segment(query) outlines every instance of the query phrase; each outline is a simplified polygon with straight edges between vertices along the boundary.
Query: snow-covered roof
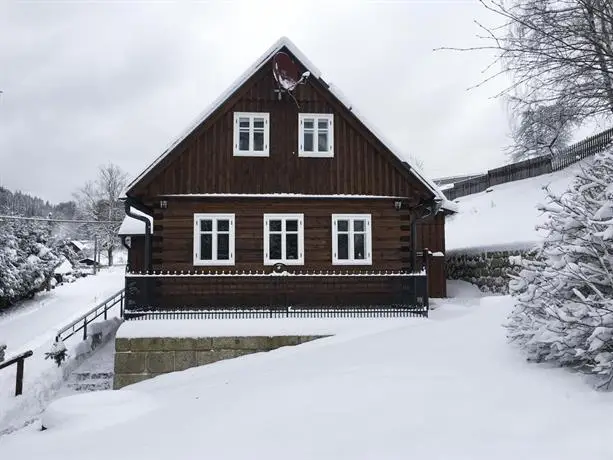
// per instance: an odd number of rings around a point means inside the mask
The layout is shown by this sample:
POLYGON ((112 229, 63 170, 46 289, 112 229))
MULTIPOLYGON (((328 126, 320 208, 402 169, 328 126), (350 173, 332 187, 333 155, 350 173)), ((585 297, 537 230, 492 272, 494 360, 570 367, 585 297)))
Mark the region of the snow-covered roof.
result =
POLYGON ((72 273, 73 269, 73 267, 71 263, 65 258, 64 258, 63 262, 54 269, 54 274, 63 275, 67 274, 72 273))
MULTIPOLYGON (((142 221, 126 215, 119 229, 118 234, 121 235, 145 235, 145 223, 142 221)), ((153 223, 153 218, 146 214, 131 207, 133 213, 146 217, 150 221, 152 229, 153 223)))
POLYGON ((187 129, 172 142, 154 162, 126 187, 126 193, 132 188, 155 167, 180 143, 187 137, 222 105, 228 98, 244 84, 276 53, 285 47, 291 52, 310 73, 312 78, 320 79, 334 96, 350 111, 354 114, 363 125, 368 129, 402 162, 409 165, 412 174, 438 198, 443 201, 443 208, 455 212, 455 210, 446 207, 447 200, 434 182, 423 176, 417 168, 399 155, 399 150, 356 110, 354 106, 334 84, 323 82, 320 71, 296 46, 288 37, 282 37, 274 44, 247 69, 241 76, 189 125, 187 129))
POLYGON ((80 251, 82 251, 86 248, 86 244, 84 242, 75 240, 72 240, 71 243, 72 244, 80 251))

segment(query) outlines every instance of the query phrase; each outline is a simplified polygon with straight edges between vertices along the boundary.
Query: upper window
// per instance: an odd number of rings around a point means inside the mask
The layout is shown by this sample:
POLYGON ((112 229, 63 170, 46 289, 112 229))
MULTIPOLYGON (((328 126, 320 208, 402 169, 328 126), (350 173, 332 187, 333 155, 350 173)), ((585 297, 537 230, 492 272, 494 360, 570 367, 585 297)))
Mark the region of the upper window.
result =
POLYGON ((303 214, 264 214, 264 265, 273 265, 276 263, 283 263, 289 265, 304 265, 304 218, 303 214))
POLYGON ((334 157, 334 144, 333 139, 334 135, 333 122, 333 114, 305 114, 299 114, 299 156, 308 157, 334 157))
POLYGON ((234 227, 235 218, 234 214, 194 214, 194 265, 234 265, 235 234, 234 227))
POLYGON ((333 264, 338 265, 372 265, 371 245, 372 243, 371 230, 371 214, 357 214, 353 215, 341 214, 332 214, 333 260, 333 264))
POLYGON ((269 156, 269 113, 256 113, 234 112, 234 156, 269 156))

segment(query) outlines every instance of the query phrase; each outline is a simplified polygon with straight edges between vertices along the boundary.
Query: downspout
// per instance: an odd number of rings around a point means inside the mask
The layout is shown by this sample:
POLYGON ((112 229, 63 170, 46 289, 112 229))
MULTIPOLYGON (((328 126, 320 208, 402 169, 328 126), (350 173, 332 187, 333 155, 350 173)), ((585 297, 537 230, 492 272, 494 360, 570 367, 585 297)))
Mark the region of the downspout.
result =
POLYGON ((132 207, 146 214, 150 211, 140 203, 131 197, 127 197, 125 203, 124 203, 126 215, 135 219, 141 221, 145 224, 145 239, 144 243, 145 249, 144 259, 145 271, 152 271, 151 255, 152 253, 152 237, 151 239, 152 232, 150 220, 146 217, 139 214, 134 214, 132 211, 132 207))

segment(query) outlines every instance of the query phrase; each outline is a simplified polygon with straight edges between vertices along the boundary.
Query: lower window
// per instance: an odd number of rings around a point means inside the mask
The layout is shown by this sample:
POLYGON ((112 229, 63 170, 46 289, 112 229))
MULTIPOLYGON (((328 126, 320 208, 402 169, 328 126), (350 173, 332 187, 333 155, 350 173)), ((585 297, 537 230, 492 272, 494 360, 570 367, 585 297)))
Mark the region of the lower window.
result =
POLYGON ((193 264, 202 266, 213 265, 234 265, 234 259, 235 237, 234 224, 235 218, 234 214, 194 214, 194 259, 193 264))
POLYGON ((283 263, 289 265, 304 265, 304 218, 303 214, 264 214, 264 265, 273 265, 276 263, 283 263))
POLYGON ((372 265, 372 260, 371 247, 372 243, 371 228, 371 214, 332 214, 332 221, 333 255, 332 260, 334 265, 372 265))

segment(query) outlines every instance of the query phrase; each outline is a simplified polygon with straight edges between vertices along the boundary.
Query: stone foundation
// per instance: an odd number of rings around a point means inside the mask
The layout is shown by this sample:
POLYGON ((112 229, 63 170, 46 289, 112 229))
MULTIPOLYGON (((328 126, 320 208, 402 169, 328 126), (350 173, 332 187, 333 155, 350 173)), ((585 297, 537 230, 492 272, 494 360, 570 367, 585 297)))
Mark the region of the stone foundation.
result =
POLYGON ((240 337, 162 338, 153 337, 149 338, 115 338, 114 390, 131 384, 163 374, 208 364, 221 360, 234 358, 248 354, 268 351, 285 346, 293 346, 327 336, 244 336, 240 337))
POLYGON ((534 258, 536 254, 534 250, 502 250, 478 251, 467 250, 454 252, 448 252, 446 262, 447 279, 467 281, 478 286, 481 291, 494 293, 509 294, 508 284, 511 275, 518 275, 522 268, 523 259, 527 257, 534 258))

